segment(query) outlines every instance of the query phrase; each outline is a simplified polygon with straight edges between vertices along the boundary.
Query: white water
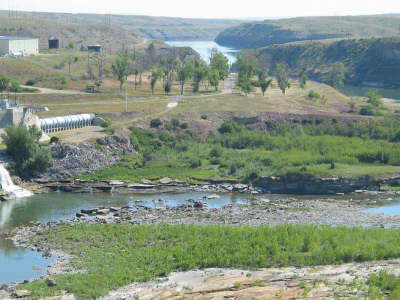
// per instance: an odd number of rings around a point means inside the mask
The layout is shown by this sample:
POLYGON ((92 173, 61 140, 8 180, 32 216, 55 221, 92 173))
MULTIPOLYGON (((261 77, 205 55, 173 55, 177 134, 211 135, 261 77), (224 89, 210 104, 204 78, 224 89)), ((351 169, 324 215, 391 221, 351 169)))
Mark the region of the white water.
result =
POLYGON ((31 191, 24 189, 18 186, 13 183, 9 173, 6 169, 4 165, 5 164, 0 164, 0 184, 2 189, 13 197, 18 198, 28 197, 34 195, 31 191))

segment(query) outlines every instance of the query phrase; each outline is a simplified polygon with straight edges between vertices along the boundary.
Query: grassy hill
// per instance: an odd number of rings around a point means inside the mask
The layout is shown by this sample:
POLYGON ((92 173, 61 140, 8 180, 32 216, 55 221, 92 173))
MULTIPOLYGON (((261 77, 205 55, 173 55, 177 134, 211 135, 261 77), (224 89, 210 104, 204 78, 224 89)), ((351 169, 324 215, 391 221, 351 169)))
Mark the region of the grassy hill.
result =
POLYGON ((86 46, 89 44, 102 44, 109 50, 115 52, 123 47, 138 48, 146 46, 146 41, 134 33, 129 32, 124 28, 116 26, 107 26, 103 24, 89 24, 67 23, 60 21, 41 19, 34 19, 27 17, 22 17, 14 18, 6 16, 0 16, 0 35, 18 35, 40 37, 40 48, 47 48, 47 40, 51 37, 56 37, 60 39, 60 47, 65 47, 70 43, 74 43, 76 50, 82 45, 86 46))
POLYGON ((347 39, 341 40, 296 42, 282 45, 274 45, 246 52, 257 57, 262 66, 272 71, 277 63, 283 63, 287 65, 292 75, 296 76, 301 69, 306 68, 309 77, 319 80, 327 81, 330 72, 334 63, 342 63, 345 67, 346 83, 354 85, 363 85, 377 87, 399 87, 400 77, 398 70, 398 66, 400 62, 400 38, 380 38, 378 39, 347 39))
POLYGON ((216 39, 217 43, 227 46, 244 49, 258 48, 275 44, 280 44, 298 41, 330 39, 335 38, 368 37, 382 37, 397 36, 400 32, 400 16, 380 16, 356 16, 334 17, 306 17, 275 20, 268 20, 261 22, 254 22, 242 24, 238 26, 229 28, 220 33, 216 39))
MULTIPOLYGON (((123 28, 142 37, 163 40, 214 40, 217 35, 226 28, 240 24, 243 21, 235 20, 211 19, 192 19, 165 17, 161 17, 126 15, 111 15, 87 14, 53 13, 39 12, 18 12, 18 16, 25 18, 51 21, 71 24, 102 25, 109 24, 123 28)), ((0 16, 8 16, 9 11, 0 11, 0 16)))

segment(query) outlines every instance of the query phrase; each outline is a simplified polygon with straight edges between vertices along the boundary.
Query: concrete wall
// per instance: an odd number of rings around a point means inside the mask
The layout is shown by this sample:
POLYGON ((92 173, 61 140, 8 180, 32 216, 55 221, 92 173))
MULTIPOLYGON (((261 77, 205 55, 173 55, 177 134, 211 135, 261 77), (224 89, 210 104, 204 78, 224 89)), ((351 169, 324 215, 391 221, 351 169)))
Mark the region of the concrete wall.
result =
POLYGON ((19 40, 9 40, 9 52, 10 54, 14 53, 21 52, 25 55, 37 55, 39 52, 39 43, 38 39, 27 39, 21 40, 23 39, 19 40))
POLYGON ((7 40, 1 40, 0 38, 0 55, 4 55, 9 54, 9 41, 7 40))

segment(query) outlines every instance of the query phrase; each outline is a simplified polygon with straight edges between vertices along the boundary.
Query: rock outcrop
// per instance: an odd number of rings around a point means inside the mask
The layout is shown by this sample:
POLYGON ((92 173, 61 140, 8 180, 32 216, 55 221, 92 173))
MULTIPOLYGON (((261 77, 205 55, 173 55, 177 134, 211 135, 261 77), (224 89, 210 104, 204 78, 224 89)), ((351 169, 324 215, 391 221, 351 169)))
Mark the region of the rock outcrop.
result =
POLYGON ((121 155, 126 154, 132 154, 136 153, 128 137, 120 136, 108 136, 97 140, 96 143, 91 143, 87 142, 79 144, 64 144, 62 143, 51 146, 51 150, 53 159, 53 166, 41 177, 56 178, 68 178, 79 175, 93 173, 106 168, 113 166, 121 160, 121 155))

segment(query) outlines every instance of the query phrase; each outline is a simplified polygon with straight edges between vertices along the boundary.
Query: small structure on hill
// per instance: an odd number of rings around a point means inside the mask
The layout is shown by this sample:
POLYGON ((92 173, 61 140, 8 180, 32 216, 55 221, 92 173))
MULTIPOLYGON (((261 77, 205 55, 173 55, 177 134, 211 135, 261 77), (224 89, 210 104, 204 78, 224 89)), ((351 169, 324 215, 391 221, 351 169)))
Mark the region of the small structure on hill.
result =
POLYGON ((88 45, 88 51, 91 52, 95 52, 99 53, 102 52, 103 46, 101 45, 88 45))
POLYGON ((60 47, 60 43, 59 39, 52 37, 48 40, 48 48, 51 49, 59 49, 60 47))
POLYGON ((10 56, 14 57, 30 55, 35 55, 39 54, 39 38, 29 37, 7 36, 0 36, 0 56, 10 56))

